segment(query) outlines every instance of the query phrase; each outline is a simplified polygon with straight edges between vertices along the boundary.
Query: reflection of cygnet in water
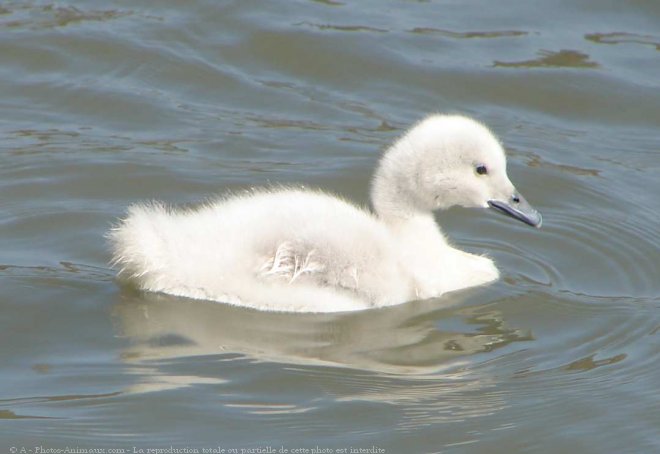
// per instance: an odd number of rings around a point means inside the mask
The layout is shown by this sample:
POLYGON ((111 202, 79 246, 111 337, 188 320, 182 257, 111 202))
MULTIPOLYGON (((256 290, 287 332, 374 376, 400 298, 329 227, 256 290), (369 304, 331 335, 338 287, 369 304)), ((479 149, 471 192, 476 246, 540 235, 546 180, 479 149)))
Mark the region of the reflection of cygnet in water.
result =
POLYGON ((475 307, 464 301, 473 292, 445 296, 443 302, 454 307, 438 308, 438 301, 418 301, 377 310, 334 314, 290 314, 260 311, 209 302, 189 300, 160 294, 137 295, 127 288, 114 310, 117 326, 130 343, 122 355, 125 367, 133 376, 133 382, 124 393, 156 392, 189 386, 207 385, 223 396, 222 403, 243 415, 296 414, 316 409, 327 410, 347 401, 349 409, 357 401, 373 404, 395 405, 404 410, 395 428, 419 430, 419 426, 491 415, 507 405, 508 396, 496 384, 497 380, 510 378, 491 373, 491 360, 502 354, 497 349, 513 342, 530 339, 515 330, 506 328, 500 313, 489 305, 475 307))
POLYGON ((433 373, 459 365, 473 354, 490 350, 524 338, 515 330, 504 328, 497 314, 487 312, 479 315, 477 309, 469 307, 446 307, 460 304, 466 295, 447 295, 442 309, 438 309, 436 301, 419 301, 375 311, 339 314, 291 314, 257 311, 213 303, 183 299, 160 294, 125 295, 115 311, 122 334, 130 339, 132 344, 123 357, 135 363, 155 358, 234 353, 261 360, 292 364, 330 365, 398 374, 422 374, 433 373))
POLYGON ((489 283, 500 275, 490 259, 451 247, 436 224, 432 212, 453 206, 493 208, 533 226, 541 226, 541 217, 516 190, 507 175, 505 153, 494 135, 480 123, 462 116, 433 115, 414 126, 385 152, 375 173, 371 194, 374 214, 323 192, 292 189, 257 190, 219 200, 193 210, 172 210, 159 203, 133 205, 122 223, 109 233, 116 264, 120 267, 122 276, 132 279, 142 289, 199 299, 207 299, 272 311, 336 312, 394 305, 408 301, 435 297, 448 292, 489 283))

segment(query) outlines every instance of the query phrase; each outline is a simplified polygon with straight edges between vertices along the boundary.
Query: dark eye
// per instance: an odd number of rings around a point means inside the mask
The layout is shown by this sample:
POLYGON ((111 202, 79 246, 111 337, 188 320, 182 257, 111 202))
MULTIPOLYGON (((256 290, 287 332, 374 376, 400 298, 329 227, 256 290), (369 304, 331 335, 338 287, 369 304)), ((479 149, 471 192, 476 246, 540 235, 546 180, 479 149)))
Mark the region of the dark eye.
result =
POLYGON ((488 173, 487 167, 484 165, 478 165, 475 170, 476 170, 477 174, 482 175, 484 175, 488 173))

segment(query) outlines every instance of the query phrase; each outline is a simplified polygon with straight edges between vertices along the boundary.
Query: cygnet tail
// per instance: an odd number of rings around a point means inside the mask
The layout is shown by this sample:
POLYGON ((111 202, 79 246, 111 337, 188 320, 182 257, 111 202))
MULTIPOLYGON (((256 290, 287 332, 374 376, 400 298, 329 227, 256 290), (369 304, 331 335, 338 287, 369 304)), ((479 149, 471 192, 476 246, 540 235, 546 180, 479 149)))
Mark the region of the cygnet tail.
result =
MULTIPOLYGON (((153 203, 146 205, 139 204, 131 206, 126 217, 117 226, 113 227, 107 235, 113 253, 111 265, 119 268, 119 273, 122 278, 135 280, 142 284, 149 282, 163 272, 172 261, 172 257, 168 255, 167 241, 162 230, 158 226, 166 225, 170 216, 166 207, 157 203, 153 203)), ((140 285, 145 288, 152 286, 140 285)))

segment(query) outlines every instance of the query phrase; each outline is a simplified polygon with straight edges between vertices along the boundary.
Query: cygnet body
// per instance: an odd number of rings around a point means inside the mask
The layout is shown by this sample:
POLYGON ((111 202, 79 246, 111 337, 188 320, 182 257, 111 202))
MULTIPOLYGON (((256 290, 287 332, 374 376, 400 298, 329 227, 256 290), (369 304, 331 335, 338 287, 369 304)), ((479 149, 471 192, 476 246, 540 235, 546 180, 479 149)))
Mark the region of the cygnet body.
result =
POLYGON ((483 125, 467 117, 452 115, 432 115, 411 128, 383 154, 373 179, 371 195, 374 212, 322 192, 291 188, 255 190, 221 199, 192 210, 172 210, 159 203, 137 204, 129 208, 128 216, 109 233, 116 265, 120 267, 120 275, 133 280, 141 289, 186 297, 211 300, 266 310, 304 312, 337 312, 387 306, 417 299, 436 297, 448 292, 487 283, 499 278, 498 270, 489 258, 464 252, 450 246, 433 218, 433 211, 454 206, 493 208, 533 226, 540 227, 541 217, 517 192, 507 176, 505 153, 494 135, 483 125))

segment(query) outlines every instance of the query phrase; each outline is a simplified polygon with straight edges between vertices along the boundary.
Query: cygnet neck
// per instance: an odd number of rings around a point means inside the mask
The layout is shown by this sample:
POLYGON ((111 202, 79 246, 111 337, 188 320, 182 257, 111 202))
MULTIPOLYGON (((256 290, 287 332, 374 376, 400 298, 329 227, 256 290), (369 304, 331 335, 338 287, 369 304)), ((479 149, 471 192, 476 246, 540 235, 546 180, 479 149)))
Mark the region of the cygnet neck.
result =
POLYGON ((417 207, 412 197, 404 188, 398 187, 395 180, 377 174, 372 184, 371 197, 373 207, 375 212, 380 219, 387 224, 399 224, 416 218, 425 217, 432 217, 432 213, 427 210, 422 210, 417 207))
POLYGON ((380 219, 387 224, 400 224, 413 219, 426 218, 433 218, 432 212, 428 207, 424 206, 415 190, 414 183, 416 179, 415 156, 406 135, 391 146, 383 155, 373 177, 371 191, 371 199, 374 210, 380 219))

